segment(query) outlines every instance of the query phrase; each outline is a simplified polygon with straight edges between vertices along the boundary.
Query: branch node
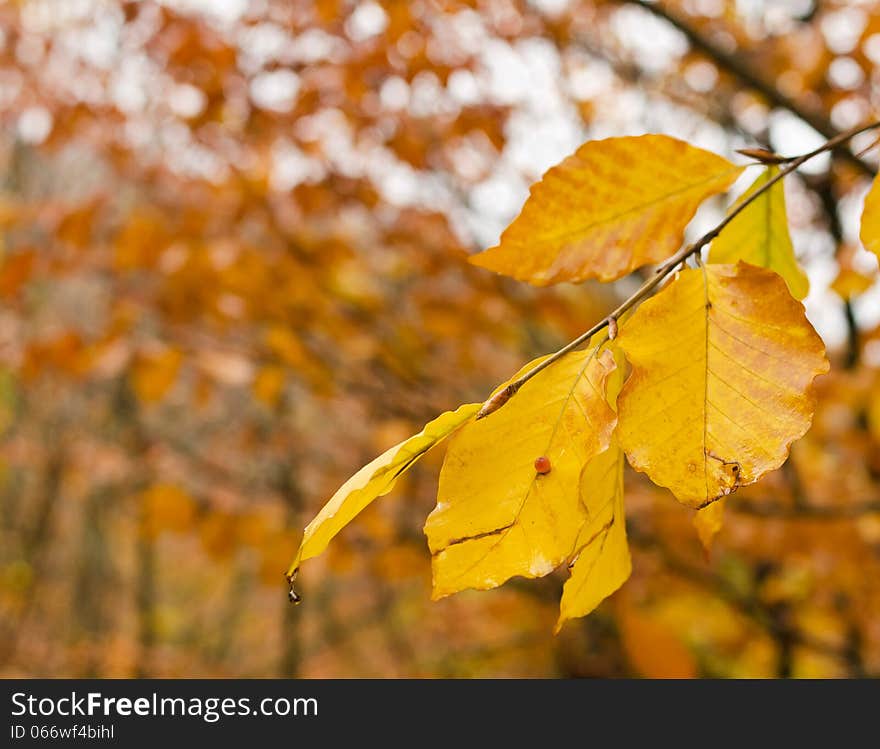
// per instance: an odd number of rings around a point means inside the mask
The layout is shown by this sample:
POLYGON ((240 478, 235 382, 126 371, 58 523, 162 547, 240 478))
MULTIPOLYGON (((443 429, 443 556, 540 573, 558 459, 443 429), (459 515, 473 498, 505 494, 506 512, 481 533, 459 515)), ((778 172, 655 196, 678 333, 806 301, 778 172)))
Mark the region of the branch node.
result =
POLYGON ((608 336, 609 340, 613 340, 617 337, 618 331, 618 325, 617 320, 615 316, 612 315, 607 318, 608 336))
POLYGON ((518 391, 519 385, 515 383, 511 383, 497 392, 485 402, 477 414, 474 420, 479 420, 493 413, 505 405, 510 398, 518 391))

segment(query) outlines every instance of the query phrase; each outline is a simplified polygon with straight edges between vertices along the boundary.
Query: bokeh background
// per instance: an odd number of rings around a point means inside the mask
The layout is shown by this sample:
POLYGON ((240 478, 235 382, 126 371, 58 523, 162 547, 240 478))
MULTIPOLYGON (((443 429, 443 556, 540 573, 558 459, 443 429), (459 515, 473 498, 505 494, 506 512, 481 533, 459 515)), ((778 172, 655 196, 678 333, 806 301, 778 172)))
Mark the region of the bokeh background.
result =
MULTIPOLYGON (((518 211, 533 180, 588 138, 663 131, 724 154, 761 144, 795 155, 872 116, 879 99, 880 8, 876 2, 817 0, 531 0, 143 0, 5 0, 0 12, 0 676, 750 676, 867 676, 880 674, 880 313, 876 259, 858 246, 858 212, 877 165, 876 151, 816 159, 786 186, 796 248, 812 279, 807 311, 829 346, 835 369, 818 383, 820 402, 814 428, 783 469, 731 498, 711 555, 701 549, 689 511, 636 474, 627 475, 628 526, 634 558, 633 578, 593 615, 551 635, 564 574, 430 603, 430 559, 420 528, 433 503, 442 450, 422 462, 301 572, 302 606, 289 606, 283 576, 305 522, 355 469, 444 409, 479 400, 533 356, 554 349, 589 326, 640 281, 534 289, 467 265, 467 253, 489 246, 518 211)), ((726 203, 716 200, 698 214, 693 233, 718 219, 726 203)), ((870 135, 854 142, 855 153, 874 145, 870 135)))

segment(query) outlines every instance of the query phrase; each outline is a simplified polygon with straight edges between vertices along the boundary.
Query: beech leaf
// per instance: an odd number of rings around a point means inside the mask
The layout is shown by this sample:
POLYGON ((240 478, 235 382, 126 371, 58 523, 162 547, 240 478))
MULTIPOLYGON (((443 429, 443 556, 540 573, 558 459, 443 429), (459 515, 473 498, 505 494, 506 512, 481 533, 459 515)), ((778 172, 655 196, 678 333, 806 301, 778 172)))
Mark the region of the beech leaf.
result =
POLYGON ((693 524, 696 530, 705 554, 708 558, 715 538, 722 528, 726 498, 722 498, 697 511, 693 519, 693 524))
POLYGON ((567 620, 588 615, 608 596, 620 587, 631 574, 631 560, 627 542, 624 509, 623 472, 625 459, 622 451, 613 441, 608 450, 591 460, 585 467, 580 479, 580 495, 589 517, 582 527, 575 545, 575 558, 571 565, 571 575, 564 585, 560 606, 560 614, 556 628, 557 633, 567 620))
POLYGON ((427 520, 425 530, 433 557, 434 599, 468 588, 485 589, 496 587, 515 575, 533 578, 548 574, 570 556, 587 514, 578 494, 581 471, 588 461, 608 448, 617 416, 605 397, 605 381, 616 365, 611 350, 596 347, 568 354, 528 381, 507 405, 484 419, 467 424, 451 440, 440 475, 437 506, 427 520))
POLYGON ((348 523, 374 500, 390 492, 399 477, 433 447, 474 416, 482 404, 464 404, 454 411, 445 412, 430 422, 418 433, 391 448, 362 468, 343 484, 307 526, 298 551, 288 573, 293 574, 302 562, 323 552, 329 543, 348 523))
POLYGON ((660 262, 680 247, 685 228, 704 199, 727 189, 744 169, 717 155, 668 136, 652 134, 634 137, 620 137, 588 142, 534 183, 521 213, 503 233, 499 244, 469 258, 473 264, 537 285, 596 278, 602 281, 612 281, 646 264, 660 262))
POLYGON ((633 367, 620 395, 618 438, 633 468, 647 474, 656 484, 668 487, 683 504, 698 508, 753 482, 785 462, 791 443, 803 435, 810 426, 814 408, 813 379, 830 369, 822 341, 805 317, 803 306, 792 298, 782 278, 773 272, 741 262, 736 265, 712 265, 686 270, 655 296, 645 302, 621 328, 617 341, 633 367))
POLYGON ((880 179, 875 178, 865 198, 861 221, 860 238, 865 248, 880 258, 880 179))
MULTIPOLYGON (((710 263, 734 263, 740 260, 775 271, 786 281, 792 296, 800 300, 807 296, 809 289, 808 278, 798 263, 789 233, 783 184, 779 181, 756 198, 735 217, 711 244, 708 259, 710 263)), ((735 204, 739 206, 779 173, 778 167, 771 166, 762 172, 735 204)))
MULTIPOLYGON (((560 606, 560 614, 555 631, 558 632, 567 620, 588 615, 608 596, 620 587, 631 574, 631 561, 627 542, 624 509, 624 454, 613 437, 609 448, 589 461, 582 470, 579 482, 579 496, 587 517, 578 535, 572 560, 569 565, 571 576, 564 586, 560 606)), ((623 382, 625 369, 625 360, 622 350, 614 344, 607 344, 614 356, 617 367, 606 379, 606 400, 614 411, 623 382)))

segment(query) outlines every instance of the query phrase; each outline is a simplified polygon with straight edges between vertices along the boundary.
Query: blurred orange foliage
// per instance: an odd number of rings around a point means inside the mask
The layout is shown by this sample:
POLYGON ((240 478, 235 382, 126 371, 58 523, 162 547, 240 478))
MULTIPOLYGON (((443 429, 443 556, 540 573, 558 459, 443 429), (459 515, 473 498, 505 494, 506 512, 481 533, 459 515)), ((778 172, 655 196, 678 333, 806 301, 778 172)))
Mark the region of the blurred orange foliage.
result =
MULTIPOLYGON (((795 248, 806 261, 814 291, 806 307, 832 348, 833 372, 818 381, 820 404, 813 428, 780 471, 730 497, 708 561, 692 524, 693 514, 635 473, 627 476, 627 528, 633 553, 633 576, 622 593, 553 637, 564 570, 532 584, 430 602, 430 557, 420 530, 434 503, 438 457, 429 456, 313 563, 302 582, 303 606, 288 606, 283 575, 306 522, 355 468, 459 402, 478 402, 526 362, 579 334, 632 290, 631 281, 532 289, 471 266, 467 254, 491 245, 517 212, 532 180, 590 136, 662 130, 727 154, 751 144, 797 153, 814 144, 798 113, 766 98, 637 2, 308 0, 226 3, 22 1, 0 5, 0 445, 0 674, 7 676, 863 676, 880 674, 880 330, 876 326, 876 262, 858 246, 854 215, 877 158, 866 152, 867 171, 839 157, 787 187, 795 248)), ((668 12, 777 86, 796 106, 843 130, 875 112, 880 14, 874 6, 844 2, 769 4, 763 14, 722 4, 665 1, 668 12)))

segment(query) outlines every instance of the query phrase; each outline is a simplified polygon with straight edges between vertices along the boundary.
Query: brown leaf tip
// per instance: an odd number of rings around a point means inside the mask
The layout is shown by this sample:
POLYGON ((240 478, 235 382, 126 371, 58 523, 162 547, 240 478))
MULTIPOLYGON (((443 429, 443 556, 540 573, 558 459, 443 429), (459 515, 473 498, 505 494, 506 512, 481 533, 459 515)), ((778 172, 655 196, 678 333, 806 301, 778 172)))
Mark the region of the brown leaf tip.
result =
POLYGON ((763 148, 745 148, 743 149, 737 149, 737 153, 754 159, 764 164, 782 164, 789 160, 773 152, 763 148))

